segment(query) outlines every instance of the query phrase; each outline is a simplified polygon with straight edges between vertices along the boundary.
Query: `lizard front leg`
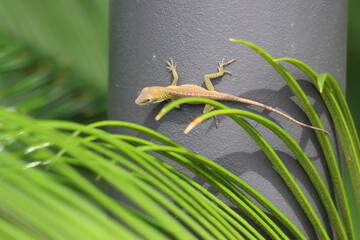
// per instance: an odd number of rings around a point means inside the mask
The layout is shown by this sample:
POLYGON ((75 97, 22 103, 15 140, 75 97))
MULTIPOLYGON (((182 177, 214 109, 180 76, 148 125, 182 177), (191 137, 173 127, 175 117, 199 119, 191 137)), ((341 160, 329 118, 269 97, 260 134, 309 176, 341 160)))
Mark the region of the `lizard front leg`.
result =
MULTIPOLYGON (((177 85, 178 77, 179 79, 178 74, 176 69, 176 65, 172 59, 171 60, 171 57, 169 61, 166 61, 167 67, 167 69, 171 72, 172 72, 173 77, 173 81, 171 85, 171 86, 175 86, 177 85)), ((176 106, 176 108, 180 108, 180 106, 176 106)), ((169 100, 170 102, 172 101, 170 100, 169 100)))
POLYGON ((170 60, 165 62, 168 64, 167 65, 167 69, 171 72, 172 72, 173 77, 173 81, 171 85, 172 86, 176 86, 177 84, 178 78, 178 74, 176 69, 176 65, 170 57, 170 60))
MULTIPOLYGON (((208 74, 204 75, 204 79, 206 86, 207 89, 211 91, 215 91, 214 87, 211 81, 211 79, 214 79, 222 76, 227 73, 227 74, 231 75, 231 72, 226 70, 224 70, 224 66, 226 66, 236 61, 237 60, 233 59, 227 62, 225 62, 225 58, 223 58, 221 62, 218 63, 218 72, 216 73, 208 74)), ((204 110, 203 108, 203 113, 206 113, 211 111, 214 110, 214 107, 210 105, 205 105, 204 110)), ((213 117, 215 118, 215 122, 217 128, 218 126, 218 121, 217 117, 213 117)))

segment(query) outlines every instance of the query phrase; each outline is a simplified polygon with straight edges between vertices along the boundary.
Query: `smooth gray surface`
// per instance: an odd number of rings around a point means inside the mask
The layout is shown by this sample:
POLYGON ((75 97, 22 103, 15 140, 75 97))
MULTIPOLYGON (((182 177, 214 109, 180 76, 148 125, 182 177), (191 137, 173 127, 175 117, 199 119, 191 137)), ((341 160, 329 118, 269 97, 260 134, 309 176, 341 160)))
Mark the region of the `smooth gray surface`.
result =
MULTIPOLYGON (((204 86, 202 76, 207 73, 216 72, 218 61, 225 56, 229 59, 236 58, 236 62, 226 68, 234 74, 215 81, 215 90, 258 101, 283 111, 303 122, 309 123, 293 94, 281 78, 264 59, 246 46, 228 41, 230 37, 252 42, 260 46, 275 57, 293 57, 305 62, 319 72, 331 72, 345 89, 345 68, 347 0, 335 1, 324 0, 310 1, 283 0, 273 1, 187 1, 155 1, 113 0, 111 4, 109 110, 109 118, 113 120, 122 120, 142 124, 168 136, 193 151, 203 155, 227 168, 254 187, 291 219, 311 239, 315 239, 315 233, 288 189, 259 148, 247 134, 227 117, 220 117, 220 127, 216 129, 213 121, 207 121, 198 126, 189 135, 184 135, 183 131, 189 122, 202 112, 203 106, 185 105, 171 112, 158 122, 153 119, 161 108, 162 104, 145 107, 136 106, 134 101, 141 89, 148 86, 165 86, 171 83, 171 75, 166 69, 165 61, 172 57, 177 64, 180 77, 179 84, 191 83, 204 86)), ((328 180, 328 175, 323 167, 324 161, 314 133, 272 113, 238 103, 229 103, 228 106, 254 111, 275 121, 294 137, 306 151, 317 168, 323 173, 324 179, 328 180)), ((276 150, 314 204, 319 206, 317 196, 300 166, 283 144, 268 131, 258 124, 254 124, 276 150)), ((325 121, 326 129, 332 131, 327 121, 328 117, 319 96, 306 77, 290 65, 286 65, 306 90, 321 118, 325 121)), ((317 209, 326 220, 323 208, 317 209)))

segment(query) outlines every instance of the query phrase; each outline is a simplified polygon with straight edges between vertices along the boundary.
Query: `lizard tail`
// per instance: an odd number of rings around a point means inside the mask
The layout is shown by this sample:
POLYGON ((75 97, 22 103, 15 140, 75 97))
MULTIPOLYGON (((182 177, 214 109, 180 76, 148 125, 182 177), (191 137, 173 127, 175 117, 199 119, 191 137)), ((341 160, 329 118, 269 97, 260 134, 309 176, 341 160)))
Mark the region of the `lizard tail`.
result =
POLYGON ((264 104, 251 100, 244 98, 228 95, 227 94, 228 99, 226 100, 231 101, 232 101, 244 103, 252 105, 259 107, 275 113, 286 118, 287 119, 301 126, 309 128, 314 130, 321 131, 329 135, 329 134, 326 130, 303 123, 280 111, 264 104))

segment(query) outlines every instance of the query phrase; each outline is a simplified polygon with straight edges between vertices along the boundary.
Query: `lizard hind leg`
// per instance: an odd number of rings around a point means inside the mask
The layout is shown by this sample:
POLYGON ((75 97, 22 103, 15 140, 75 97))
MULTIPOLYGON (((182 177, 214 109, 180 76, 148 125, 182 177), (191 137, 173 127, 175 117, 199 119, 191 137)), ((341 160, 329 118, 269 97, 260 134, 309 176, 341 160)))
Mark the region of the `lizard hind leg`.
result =
MULTIPOLYGON (((213 106, 209 105, 205 105, 204 110, 203 108, 203 112, 204 114, 214 110, 215 108, 213 106)), ((215 124, 216 128, 218 128, 219 124, 219 122, 217 116, 214 116, 215 124)))
POLYGON ((224 67, 236 61, 237 60, 233 59, 227 62, 225 62, 225 58, 223 58, 221 62, 218 63, 218 72, 210 74, 208 74, 204 75, 204 79, 205 83, 207 89, 211 91, 214 91, 214 87, 211 81, 211 79, 219 78, 225 74, 227 74, 231 75, 231 72, 226 70, 224 70, 224 67))
MULTIPOLYGON (((218 63, 218 72, 216 73, 208 74, 204 75, 204 79, 205 83, 207 89, 211 91, 215 91, 214 87, 211 81, 211 79, 214 79, 223 76, 224 74, 228 74, 231 75, 231 72, 226 70, 224 70, 224 67, 236 61, 235 59, 225 62, 225 58, 223 58, 221 62, 218 63)), ((205 105, 203 112, 204 113, 210 112, 211 111, 215 108, 209 105, 205 105)), ((218 118, 215 116, 215 118, 214 116, 216 128, 219 124, 218 118)))

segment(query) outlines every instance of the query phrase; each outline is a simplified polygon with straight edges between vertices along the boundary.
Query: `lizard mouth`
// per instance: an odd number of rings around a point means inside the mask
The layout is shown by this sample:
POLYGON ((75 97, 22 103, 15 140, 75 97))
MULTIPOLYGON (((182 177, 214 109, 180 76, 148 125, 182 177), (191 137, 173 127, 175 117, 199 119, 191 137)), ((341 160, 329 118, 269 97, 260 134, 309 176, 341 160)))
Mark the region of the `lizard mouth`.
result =
POLYGON ((143 100, 138 97, 135 101, 135 104, 140 105, 145 105, 144 101, 141 101, 143 100))
POLYGON ((140 103, 135 103, 138 105, 143 106, 148 105, 146 103, 142 102, 140 103))
POLYGON ((136 99, 135 102, 135 104, 143 106, 145 105, 149 105, 151 103, 146 100, 144 100, 136 99))
POLYGON ((135 104, 140 105, 147 105, 143 102, 141 102, 135 101, 135 104))

